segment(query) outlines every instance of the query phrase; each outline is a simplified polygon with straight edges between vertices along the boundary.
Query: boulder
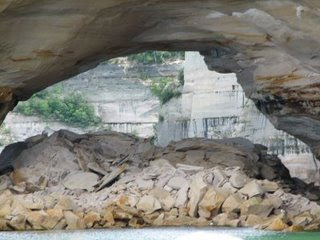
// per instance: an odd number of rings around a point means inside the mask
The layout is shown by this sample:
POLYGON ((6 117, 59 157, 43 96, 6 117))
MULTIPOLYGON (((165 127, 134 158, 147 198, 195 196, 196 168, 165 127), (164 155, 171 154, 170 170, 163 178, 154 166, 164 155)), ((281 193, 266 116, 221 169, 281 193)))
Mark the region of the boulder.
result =
POLYGON ((175 177, 171 178, 167 184, 170 187, 174 189, 177 189, 178 190, 184 187, 188 187, 189 186, 188 182, 184 177, 178 176, 179 177, 175 177))
POLYGON ((189 194, 190 199, 188 204, 189 210, 189 216, 194 217, 196 217, 198 212, 198 205, 199 203, 202 199, 207 190, 207 184, 203 181, 204 174, 205 173, 201 172, 193 176, 192 176, 192 177, 189 194))
POLYGON ((188 196, 189 186, 184 186, 186 187, 183 187, 177 192, 175 201, 174 206, 178 208, 186 206, 188 200, 188 196))
POLYGON ((229 180, 232 186, 239 189, 245 186, 246 183, 248 183, 249 179, 246 175, 238 171, 233 171, 232 176, 231 174, 230 180, 229 180))
POLYGON ((240 212, 240 209, 241 205, 244 201, 241 196, 240 194, 236 193, 237 194, 232 194, 227 197, 222 206, 222 212, 228 213, 231 212, 240 212))
POLYGON ((66 229, 69 230, 74 230, 85 229, 86 226, 85 225, 82 219, 77 215, 70 211, 65 211, 64 213, 64 217, 66 221, 67 227, 66 229))
POLYGON ((212 188, 209 188, 202 199, 199 204, 199 210, 198 212, 200 217, 206 218, 208 219, 218 214, 219 210, 226 198, 226 196, 212 188))
POLYGON ((154 196, 148 195, 142 197, 137 204, 137 209, 145 212, 146 213, 153 213, 153 212, 158 210, 161 209, 161 204, 154 196))
POLYGON ((91 211, 87 213, 83 219, 84 223, 85 224, 87 228, 92 228, 96 222, 97 224, 101 219, 101 217, 99 213, 92 211, 91 211))
POLYGON ((149 192, 150 193, 148 194, 153 196, 160 201, 162 207, 165 211, 169 211, 173 207, 175 203, 175 199, 172 197, 170 193, 160 188, 155 188, 149 192))
POLYGON ((261 185, 255 180, 253 180, 248 183, 242 188, 238 192, 251 198, 255 196, 260 196, 264 194, 265 192, 261 185))
POLYGON ((78 171, 80 172, 73 172, 68 175, 62 182, 65 187, 72 190, 78 190, 76 189, 91 191, 93 190, 94 186, 98 185, 99 181, 99 176, 96 174, 89 172, 82 172, 78 171))

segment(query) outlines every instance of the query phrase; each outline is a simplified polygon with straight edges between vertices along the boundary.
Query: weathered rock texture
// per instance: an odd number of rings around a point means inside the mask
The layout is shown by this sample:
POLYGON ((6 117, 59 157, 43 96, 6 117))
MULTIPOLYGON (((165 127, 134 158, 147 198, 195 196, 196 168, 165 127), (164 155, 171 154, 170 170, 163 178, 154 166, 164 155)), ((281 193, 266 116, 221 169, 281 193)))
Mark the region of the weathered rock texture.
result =
POLYGON ((45 87, 92 67, 102 60, 147 49, 190 50, 200 50, 204 56, 210 69, 222 72, 235 72, 246 93, 261 111, 267 115, 275 126, 299 138, 308 144, 316 155, 320 155, 319 97, 318 93, 320 64, 319 51, 319 12, 320 2, 313 0, 273 0, 269 1, 229 0, 213 0, 196 1, 168 0, 164 1, 150 0, 127 1, 101 0, 90 1, 82 0, 50 1, 9 0, 0 2, 0 91, 0 115, 3 120, 7 112, 20 100, 26 99, 33 93, 45 87))
POLYGON ((67 131, 59 131, 50 136, 39 135, 9 146, 0 154, 0 167, 14 166, 14 172, 0 176, 0 230, 18 230, 71 229, 122 227, 199 225, 208 226, 258 227, 262 229, 295 231, 320 229, 320 193, 320 189, 291 178, 288 171, 277 157, 266 154, 266 148, 241 138, 219 140, 197 139, 190 139, 172 143, 165 148, 155 147, 149 140, 114 132, 102 132, 80 135, 67 131), (10 154, 15 149, 15 156, 10 154))

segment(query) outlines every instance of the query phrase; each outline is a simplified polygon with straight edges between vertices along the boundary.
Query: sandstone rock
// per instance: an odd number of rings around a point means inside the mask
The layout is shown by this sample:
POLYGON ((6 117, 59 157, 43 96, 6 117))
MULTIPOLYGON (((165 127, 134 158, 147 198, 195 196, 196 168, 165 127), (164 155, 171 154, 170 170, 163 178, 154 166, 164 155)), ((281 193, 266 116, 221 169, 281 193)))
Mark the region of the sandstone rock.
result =
POLYGON ((33 230, 39 230, 44 229, 43 224, 48 219, 48 215, 45 211, 41 210, 39 211, 31 211, 27 213, 26 217, 27 221, 31 224, 33 230))
POLYGON ((274 206, 265 202, 263 202, 261 198, 254 197, 254 198, 249 199, 241 204, 241 215, 257 215, 263 218, 265 218, 269 216, 273 210, 274 208, 274 206))
POLYGON ((110 209, 106 209, 103 215, 103 219, 106 223, 107 228, 109 226, 113 226, 115 223, 115 221, 111 210, 110 209))
POLYGON ((271 223, 266 229, 268 230, 277 231, 282 231, 288 228, 288 226, 285 221, 280 217, 278 217, 274 219, 271 223))
POLYGON ((8 222, 8 225, 13 229, 17 231, 27 230, 26 229, 26 217, 24 215, 20 214, 15 216, 8 222))
POLYGON ((44 209, 45 205, 44 200, 40 197, 33 196, 32 194, 29 194, 25 195, 20 195, 15 198, 22 204, 24 208, 32 210, 39 210, 44 209))
POLYGON ((237 219, 237 215, 233 213, 221 213, 213 218, 212 221, 213 221, 215 225, 219 226, 223 226, 238 227, 240 223, 239 219, 237 219))
POLYGON ((261 186, 260 184, 259 184, 254 180, 246 184, 243 188, 239 190, 239 193, 241 193, 249 197, 250 198, 255 196, 259 196, 265 193, 265 192, 261 186))
POLYGON ((208 190, 199 204, 199 210, 198 212, 200 217, 207 218, 209 219, 211 217, 217 215, 220 208, 226 198, 224 195, 219 192, 215 191, 213 188, 209 188, 208 190))
POLYGON ((266 220, 262 218, 263 217, 257 215, 249 214, 247 217, 247 218, 245 222, 245 226, 250 227, 256 227, 261 225, 266 222, 266 220))
POLYGON ((154 220, 153 225, 158 226, 164 226, 164 215, 165 217, 164 213, 162 213, 154 220))
POLYGON ((65 229, 69 230, 84 229, 85 227, 85 225, 82 219, 78 216, 72 212, 70 211, 64 211, 64 217, 66 221, 67 225, 67 228, 65 229))
POLYGON ((222 211, 226 213, 233 212, 238 212, 240 211, 240 207, 244 200, 243 200, 239 194, 232 194, 227 197, 222 206, 222 211))
POLYGON ((201 172, 192 177, 189 194, 190 198, 188 205, 190 210, 189 211, 189 216, 194 217, 197 215, 198 209, 198 205, 199 203, 202 199, 207 190, 207 185, 203 180, 203 175, 205 175, 201 172))
POLYGON ((293 225, 284 230, 287 232, 300 232, 304 231, 304 228, 300 226, 293 225))
POLYGON ((87 172, 74 172, 70 174, 69 174, 63 182, 63 185, 67 188, 73 190, 79 189, 84 190, 92 191, 94 187, 94 186, 98 185, 99 181, 99 176, 93 173, 87 172))
MULTIPOLYGON (((45 212, 47 213, 47 217, 41 224, 44 228, 49 230, 53 229, 57 229, 58 228, 55 228, 57 224, 61 221, 64 216, 63 211, 60 209, 49 209, 45 212)), ((59 228, 59 229, 63 229, 64 228, 59 228)))
POLYGON ((147 196, 143 196, 139 201, 137 205, 137 209, 140 210, 141 210, 147 213, 152 213, 157 210, 161 209, 161 205, 160 202, 154 197, 149 195, 147 196))
POLYGON ((175 200, 171 195, 170 193, 162 189, 158 188, 155 188, 149 192, 149 195, 153 196, 160 201, 161 205, 164 210, 168 211, 174 206, 175 200))
POLYGON ((75 210, 77 207, 73 200, 70 197, 66 196, 61 196, 61 197, 55 207, 56 209, 69 210, 75 210))
POLYGON ((183 177, 175 177, 171 178, 167 184, 170 187, 174 189, 177 189, 178 190, 184 187, 188 187, 189 185, 187 180, 183 177))
POLYGON ((89 212, 85 215, 85 216, 83 220, 85 225, 86 225, 87 228, 91 228, 93 227, 95 223, 99 222, 101 219, 101 218, 100 214, 96 212, 91 211, 89 212))

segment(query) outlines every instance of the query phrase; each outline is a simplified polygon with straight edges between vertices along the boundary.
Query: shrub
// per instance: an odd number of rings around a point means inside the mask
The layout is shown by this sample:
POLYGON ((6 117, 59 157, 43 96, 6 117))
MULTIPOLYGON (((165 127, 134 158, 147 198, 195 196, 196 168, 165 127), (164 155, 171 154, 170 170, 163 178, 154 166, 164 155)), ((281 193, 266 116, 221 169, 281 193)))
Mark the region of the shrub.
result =
POLYGON ((184 86, 184 69, 183 68, 181 69, 180 70, 178 74, 178 80, 180 85, 183 86, 184 86))
POLYGON ((102 121, 97 115, 96 117, 93 106, 91 106, 80 92, 74 92, 67 96, 60 95, 61 89, 57 88, 50 88, 52 89, 47 89, 33 95, 28 101, 19 103, 17 107, 16 106, 16 111, 23 114, 28 116, 35 115, 39 116, 45 119, 49 119, 56 120, 66 123, 73 126, 80 127, 87 127, 96 125, 102 121))
POLYGON ((177 52, 159 51, 146 51, 141 53, 130 55, 128 56, 128 60, 134 63, 143 64, 162 64, 166 62, 167 61, 172 61, 177 60, 179 59, 184 60, 184 52, 177 52))
POLYGON ((151 92, 156 96, 157 96, 161 103, 162 104, 164 104, 168 102, 172 98, 181 96, 181 92, 176 88, 180 87, 178 86, 174 83, 174 78, 166 77, 162 77, 158 78, 153 78, 152 81, 151 88, 151 92))

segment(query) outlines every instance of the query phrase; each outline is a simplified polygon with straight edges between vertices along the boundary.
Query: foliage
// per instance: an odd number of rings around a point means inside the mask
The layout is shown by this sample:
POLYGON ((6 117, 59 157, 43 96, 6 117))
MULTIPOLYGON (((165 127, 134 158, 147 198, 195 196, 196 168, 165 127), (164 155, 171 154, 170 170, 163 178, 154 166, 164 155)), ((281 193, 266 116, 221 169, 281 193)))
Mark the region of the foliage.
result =
POLYGON ((181 96, 181 92, 178 89, 179 85, 178 87, 174 82, 174 78, 168 77, 161 77, 157 78, 153 78, 152 81, 151 88, 151 92, 156 96, 157 96, 161 103, 161 104, 165 104, 166 103, 171 99, 175 97, 179 97, 181 96))
POLYGON ((89 105, 83 95, 79 92, 74 92, 67 96, 65 96, 61 93, 63 88, 59 85, 58 87, 50 88, 42 91, 33 95, 29 100, 25 102, 19 103, 16 109, 18 112, 28 116, 37 115, 46 119, 51 119, 58 120, 73 126, 80 127, 87 127, 91 126, 96 125, 101 122, 101 119, 95 115, 93 106, 89 105))
POLYGON ((184 84, 184 69, 183 68, 181 69, 180 70, 178 74, 178 80, 180 85, 183 86, 184 84))
POLYGON ((128 58, 129 61, 139 64, 162 64, 168 61, 180 60, 184 60, 184 52, 177 52, 159 51, 147 51, 137 54, 129 55, 128 58))

